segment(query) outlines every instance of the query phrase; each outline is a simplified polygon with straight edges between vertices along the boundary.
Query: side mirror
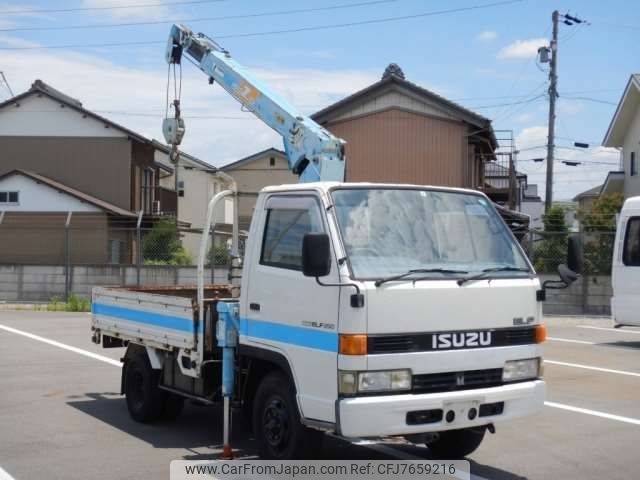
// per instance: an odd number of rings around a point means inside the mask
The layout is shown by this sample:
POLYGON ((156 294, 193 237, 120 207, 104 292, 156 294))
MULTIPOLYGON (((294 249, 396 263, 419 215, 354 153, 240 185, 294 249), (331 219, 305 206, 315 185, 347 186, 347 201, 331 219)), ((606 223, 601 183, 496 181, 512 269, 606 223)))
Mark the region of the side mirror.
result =
POLYGON ((568 269, 577 274, 582 273, 583 269, 583 256, 582 245, 580 239, 577 235, 572 235, 568 237, 567 261, 567 265, 568 269))
POLYGON ((305 276, 314 277, 322 277, 328 275, 331 268, 330 245, 329 236, 325 233, 308 233, 304 235, 302 245, 302 271, 305 276))

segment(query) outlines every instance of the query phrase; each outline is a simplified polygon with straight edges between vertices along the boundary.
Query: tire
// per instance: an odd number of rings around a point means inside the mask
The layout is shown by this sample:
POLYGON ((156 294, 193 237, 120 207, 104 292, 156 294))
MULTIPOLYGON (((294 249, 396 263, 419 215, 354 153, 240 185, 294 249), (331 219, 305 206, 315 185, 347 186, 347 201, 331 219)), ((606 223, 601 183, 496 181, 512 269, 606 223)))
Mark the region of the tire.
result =
POLYGON ((322 446, 323 432, 310 429, 301 424, 293 390, 286 378, 281 372, 277 371, 268 374, 261 382, 256 392, 253 413, 253 431, 257 441, 261 458, 277 460, 314 458, 319 452, 322 446))
POLYGON ((127 359, 126 366, 124 387, 127 405, 130 415, 135 420, 142 423, 149 423, 157 420, 162 417, 166 402, 166 393, 158 388, 160 371, 153 370, 145 351, 140 351, 133 354, 127 359))
POLYGON ((171 421, 174 420, 179 416, 183 409, 184 405, 184 397, 176 394, 167 392, 166 397, 164 408, 162 414, 162 419, 171 421))
POLYGON ((477 427, 472 428, 444 431, 439 433, 439 438, 433 442, 426 444, 430 450, 432 458, 437 459, 461 459, 475 451, 480 445, 484 437, 486 429, 485 427, 477 427))

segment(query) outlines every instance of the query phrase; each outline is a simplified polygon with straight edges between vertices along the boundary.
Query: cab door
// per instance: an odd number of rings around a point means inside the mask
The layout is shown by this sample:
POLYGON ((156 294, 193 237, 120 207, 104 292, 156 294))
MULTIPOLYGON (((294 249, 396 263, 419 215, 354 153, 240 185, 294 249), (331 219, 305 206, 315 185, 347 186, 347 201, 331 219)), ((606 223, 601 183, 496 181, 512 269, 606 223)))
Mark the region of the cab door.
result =
MULTIPOLYGON (((261 242, 255 245, 250 269, 246 301, 248 306, 242 334, 246 335, 245 340, 261 344, 279 352, 287 358, 296 383, 298 403, 303 417, 335 423, 335 401, 337 397, 337 368, 339 287, 321 287, 314 278, 305 277, 302 273, 302 239, 306 233, 327 231, 327 226, 320 198, 316 194, 297 193, 293 194, 272 194, 264 200, 262 212, 254 212, 260 219, 252 232, 261 236, 261 242)), ((330 284, 338 281, 336 257, 332 250, 332 266, 330 275, 322 279, 330 284)))

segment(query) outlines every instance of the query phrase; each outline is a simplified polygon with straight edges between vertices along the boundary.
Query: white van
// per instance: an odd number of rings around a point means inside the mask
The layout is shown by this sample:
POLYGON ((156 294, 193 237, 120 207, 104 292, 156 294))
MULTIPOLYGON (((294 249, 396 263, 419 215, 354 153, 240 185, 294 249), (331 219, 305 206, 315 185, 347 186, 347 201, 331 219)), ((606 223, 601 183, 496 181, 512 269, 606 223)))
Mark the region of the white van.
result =
POLYGON ((624 204, 619 217, 613 257, 612 274, 613 297, 611 301, 612 317, 617 325, 635 325, 640 326, 640 196, 627 199, 624 204))

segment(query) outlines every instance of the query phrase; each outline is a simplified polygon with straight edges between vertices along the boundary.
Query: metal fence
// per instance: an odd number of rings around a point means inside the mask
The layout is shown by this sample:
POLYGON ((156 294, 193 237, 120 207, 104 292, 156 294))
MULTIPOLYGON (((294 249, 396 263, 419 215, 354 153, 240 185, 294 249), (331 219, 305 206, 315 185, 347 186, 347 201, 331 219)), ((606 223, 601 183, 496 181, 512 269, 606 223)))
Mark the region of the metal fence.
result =
POLYGON ((522 239, 522 246, 539 274, 552 274, 557 271, 558 265, 567 263, 568 236, 578 236, 582 247, 582 262, 585 275, 610 275, 615 237, 615 232, 610 231, 568 232, 551 232, 535 230, 530 230, 522 239))

